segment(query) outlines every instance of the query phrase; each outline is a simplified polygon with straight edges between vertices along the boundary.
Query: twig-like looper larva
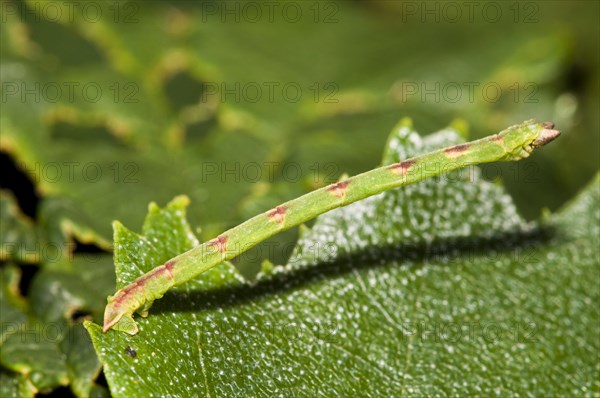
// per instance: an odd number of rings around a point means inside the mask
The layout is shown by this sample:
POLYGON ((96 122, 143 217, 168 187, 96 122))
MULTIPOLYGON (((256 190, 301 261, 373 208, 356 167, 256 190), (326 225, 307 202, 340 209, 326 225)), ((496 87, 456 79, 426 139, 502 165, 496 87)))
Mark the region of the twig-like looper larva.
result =
POLYGON ((222 262, 241 254, 241 248, 246 250, 277 233, 303 223, 321 214, 393 188, 414 183, 433 176, 471 165, 499 161, 515 161, 528 157, 533 150, 546 144, 561 135, 550 121, 541 123, 531 120, 508 128, 498 134, 467 143, 449 147, 369 171, 316 190, 280 205, 241 224, 223 233, 217 237, 178 256, 155 268, 109 297, 104 316, 104 333, 112 328, 135 335, 138 329, 132 315, 136 311, 145 317, 154 300, 161 298, 169 289, 193 278, 222 262))

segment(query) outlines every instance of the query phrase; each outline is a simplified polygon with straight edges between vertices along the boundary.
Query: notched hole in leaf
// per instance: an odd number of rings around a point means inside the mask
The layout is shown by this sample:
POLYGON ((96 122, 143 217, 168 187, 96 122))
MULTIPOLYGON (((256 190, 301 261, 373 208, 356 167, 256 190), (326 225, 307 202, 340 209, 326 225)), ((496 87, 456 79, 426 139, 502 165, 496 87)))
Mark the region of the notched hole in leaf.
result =
POLYGON ((58 140, 70 140, 77 141, 77 144, 83 146, 103 146, 111 148, 117 147, 128 148, 126 144, 113 135, 106 127, 100 125, 92 126, 84 126, 62 121, 58 121, 51 126, 51 138, 58 140))
POLYGON ((96 384, 100 386, 106 387, 108 390, 108 384, 103 370, 102 370, 96 379, 96 384))
POLYGON ((32 265, 20 265, 21 274, 18 286, 19 294, 24 297, 28 295, 27 294, 31 285, 32 281, 39 270, 39 267, 32 265))
POLYGON ((70 388, 61 386, 49 392, 43 393, 45 392, 41 392, 36 395, 36 397, 53 398, 68 398, 72 397, 75 398, 75 396, 71 390, 70 388))
POLYGON ((36 12, 35 9, 41 7, 39 3, 31 3, 35 6, 31 8, 20 2, 15 3, 22 8, 19 12, 19 14, 30 29, 32 40, 40 45, 44 51, 57 57, 60 62, 71 66, 104 63, 105 60, 102 54, 94 44, 82 36, 71 27, 44 19, 44 12, 36 12), (65 46, 64 43, 70 43, 65 46))
POLYGON ((13 194, 22 213, 34 219, 36 216, 36 212, 40 198, 36 192, 35 186, 33 181, 23 169, 27 166, 20 167, 8 153, 4 152, 0 152, 0 170, 3 170, 0 174, 0 188, 10 190, 13 194))
POLYGON ((208 137, 210 132, 218 127, 218 123, 216 118, 207 118, 209 119, 199 121, 187 125, 185 133, 186 140, 191 141, 200 141, 208 137))
POLYGON ((75 249, 73 251, 74 254, 81 254, 92 255, 96 254, 99 255, 108 253, 107 251, 94 244, 83 243, 76 239, 74 241, 75 245, 75 249))
POLYGON ((164 83, 164 91, 170 103, 175 111, 180 111, 184 108, 190 106, 200 104, 207 104, 208 108, 209 99, 214 95, 209 95, 209 83, 204 82, 199 80, 185 71, 179 71, 168 77, 164 83))
POLYGON ((81 323, 85 320, 90 319, 92 319, 92 313, 91 311, 87 311, 80 309, 76 310, 75 310, 70 313, 70 320, 74 322, 75 323, 81 323))

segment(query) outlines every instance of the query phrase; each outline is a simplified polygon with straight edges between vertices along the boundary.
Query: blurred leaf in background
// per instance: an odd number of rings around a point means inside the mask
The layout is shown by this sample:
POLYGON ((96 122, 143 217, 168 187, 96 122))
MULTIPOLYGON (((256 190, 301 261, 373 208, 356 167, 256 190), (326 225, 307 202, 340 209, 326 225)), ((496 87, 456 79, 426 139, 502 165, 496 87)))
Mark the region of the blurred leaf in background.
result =
MULTIPOLYGON (((484 166, 482 176, 489 180, 502 179, 524 218, 537 220, 543 207, 554 211, 583 188, 598 170, 600 139, 599 2, 492 2, 336 1, 217 2, 213 1, 83 2, 29 0, 0 3, 0 136, 3 286, 8 287, 1 304, 11 303, 20 325, 54 322, 71 325, 88 316, 98 321, 105 295, 114 290, 114 269, 110 260, 111 222, 117 219, 132 228, 142 223, 149 201, 164 204, 180 193, 190 196, 189 222, 202 241, 277 204, 337 179, 343 173, 355 174, 377 166, 387 134, 401 116, 411 116, 421 131, 434 131, 451 123, 468 127, 475 139, 529 118, 554 121, 563 134, 559 142, 523 162, 484 166), (51 285, 67 291, 52 311, 54 319, 39 318, 53 300, 51 285), (81 289, 91 269, 103 275, 97 289, 81 289), (90 264, 79 256, 104 259, 90 264)), ((61 343, 71 330, 70 326, 47 345, 52 353, 61 352, 65 366, 32 380, 37 364, 12 358, 32 358, 31 353, 2 360, 0 378, 21 391, 49 390, 68 385, 78 396, 104 391, 93 382, 100 366, 95 358, 82 374, 67 367, 72 350, 61 343)), ((284 264, 298 234, 292 231, 272 239, 236 263, 244 276, 254 277, 264 256, 284 264)))

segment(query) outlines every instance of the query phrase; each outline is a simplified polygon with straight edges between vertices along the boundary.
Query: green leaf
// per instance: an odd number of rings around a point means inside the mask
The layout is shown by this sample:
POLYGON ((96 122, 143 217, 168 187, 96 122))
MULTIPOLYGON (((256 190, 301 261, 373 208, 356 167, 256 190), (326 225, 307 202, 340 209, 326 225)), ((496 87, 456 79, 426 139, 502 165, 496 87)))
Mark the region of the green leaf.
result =
POLYGON ((68 263, 71 253, 75 246, 75 240, 81 243, 94 244, 101 248, 107 249, 111 248, 111 243, 95 232, 93 226, 94 222, 80 212, 70 200, 62 198, 48 198, 42 201, 38 210, 38 218, 36 222, 20 212, 15 200, 10 191, 0 190, 0 218, 3 228, 3 233, 0 239, 0 260, 8 260, 32 264, 68 263))
POLYGON ((0 259, 6 260, 9 259, 16 261, 26 262, 36 262, 40 260, 39 251, 39 237, 33 222, 25 215, 21 213, 12 194, 10 192, 2 190, 0 193, 0 222, 2 223, 3 231, 0 241, 0 259))
POLYGON ((94 352, 89 335, 83 328, 80 321, 73 321, 73 316, 76 311, 90 313, 94 319, 101 320, 102 301, 114 286, 112 261, 108 255, 96 256, 86 255, 75 255, 70 270, 63 269, 59 270, 43 269, 36 274, 30 288, 29 301, 25 301, 18 293, 19 271, 15 266, 6 266, 1 269, 2 282, 1 309, 0 323, 2 327, 0 343, 0 364, 3 369, 11 369, 22 388, 26 387, 34 391, 47 392, 59 386, 69 385, 78 397, 88 397, 94 386, 93 382, 100 372, 100 364, 94 352))
POLYGON ((31 263, 39 266, 27 291, 27 299, 21 296, 19 289, 21 269, 9 263, 0 269, 0 362, 2 377, 6 382, 6 393, 1 396, 31 396, 37 392, 48 392, 59 386, 70 386, 77 397, 87 397, 94 391, 101 393, 103 388, 93 385, 100 371, 100 365, 88 334, 77 317, 82 316, 100 320, 102 316, 103 302, 115 285, 111 255, 95 253, 73 253, 77 242, 94 243, 102 247, 110 247, 109 243, 100 238, 68 200, 55 198, 44 199, 39 205, 37 221, 31 220, 21 213, 12 195, 5 191, 1 191, 0 199, 2 226, 2 258, 31 263))
MULTIPOLYGON (((227 263, 170 292, 151 308, 149 318, 137 319, 141 331, 134 336, 112 330, 103 334, 99 325, 86 323, 113 395, 301 396, 480 395, 593 395, 600 389, 597 379, 600 363, 592 354, 599 350, 598 308, 592 304, 600 298, 600 290, 597 284, 599 178, 570 206, 537 227, 523 222, 502 187, 483 181, 475 168, 384 193, 319 217, 312 229, 303 228, 294 254, 286 266, 266 266, 255 285, 246 281, 227 263), (571 224, 583 225, 577 232, 568 232, 571 224)), ((117 224, 115 231, 115 258, 120 286, 197 243, 185 221, 185 200, 175 198, 164 210, 152 205, 140 236, 117 224)), ((449 129, 422 139, 405 124, 399 125, 389 139, 383 162, 387 163, 460 141, 457 134, 449 129)))
POLYGON ((20 276, 18 270, 14 267, 9 266, 1 270, 0 274, 1 278, 0 301, 0 343, 4 343, 11 334, 17 332, 27 320, 25 313, 27 306, 26 301, 19 295, 18 288, 18 284, 20 276))
POLYGON ((20 375, 0 369, 0 396, 5 397, 20 397, 24 398, 29 397, 34 397, 35 393, 35 388, 30 384, 26 378, 20 375))

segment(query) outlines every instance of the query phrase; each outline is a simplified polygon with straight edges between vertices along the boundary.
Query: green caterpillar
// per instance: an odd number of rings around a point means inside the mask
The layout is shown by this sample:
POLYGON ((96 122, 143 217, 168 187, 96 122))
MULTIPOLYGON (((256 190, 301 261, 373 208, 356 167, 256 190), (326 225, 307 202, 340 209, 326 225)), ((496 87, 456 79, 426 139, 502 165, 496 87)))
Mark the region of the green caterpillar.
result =
POLYGON ((161 298, 170 288, 188 281, 218 264, 235 256, 277 233, 303 223, 321 214, 393 188, 411 184, 436 175, 471 165, 499 161, 515 161, 528 157, 534 149, 543 146, 561 135, 551 122, 540 123, 532 120, 512 126, 497 134, 467 143, 449 147, 369 171, 316 190, 280 205, 264 213, 258 215, 203 244, 177 256, 140 277, 108 298, 108 303, 105 310, 103 332, 113 328, 133 335, 139 331, 132 314, 136 312, 145 317, 154 300, 161 298))

